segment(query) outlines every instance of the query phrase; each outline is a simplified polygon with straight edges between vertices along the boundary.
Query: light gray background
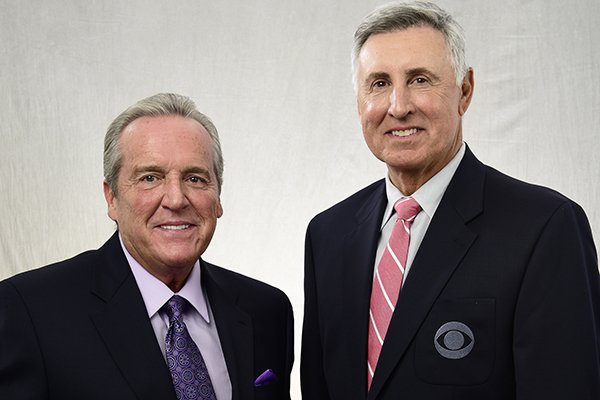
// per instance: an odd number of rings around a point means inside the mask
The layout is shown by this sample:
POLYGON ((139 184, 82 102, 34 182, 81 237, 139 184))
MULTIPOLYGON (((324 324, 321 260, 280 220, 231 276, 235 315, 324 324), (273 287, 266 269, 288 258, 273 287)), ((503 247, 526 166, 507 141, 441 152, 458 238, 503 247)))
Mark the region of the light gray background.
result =
MULTIPOLYGON (((0 0, 0 136, 0 239, 0 278, 74 255, 86 249, 100 247, 115 227, 108 218, 102 192, 102 142, 106 127, 115 116, 131 103, 160 91, 173 91, 193 97, 200 110, 211 116, 220 131, 226 163, 222 200, 225 212, 205 259, 281 287, 291 298, 296 314, 297 362, 294 370, 293 399, 300 399, 298 379, 299 345, 302 316, 303 244, 305 228, 312 216, 385 174, 385 166, 372 156, 362 140, 350 78, 349 59, 352 32, 366 13, 384 1, 365 0, 331 1, 300 0, 222 1, 194 0, 162 1, 134 0, 58 1, 0 0)), ((523 1, 439 0, 439 4, 454 13, 466 30, 469 62, 475 69, 475 96, 465 120, 465 139, 480 159, 515 177, 556 188, 585 207, 596 235, 600 234, 599 188, 600 66, 600 1, 529 0, 523 1)))

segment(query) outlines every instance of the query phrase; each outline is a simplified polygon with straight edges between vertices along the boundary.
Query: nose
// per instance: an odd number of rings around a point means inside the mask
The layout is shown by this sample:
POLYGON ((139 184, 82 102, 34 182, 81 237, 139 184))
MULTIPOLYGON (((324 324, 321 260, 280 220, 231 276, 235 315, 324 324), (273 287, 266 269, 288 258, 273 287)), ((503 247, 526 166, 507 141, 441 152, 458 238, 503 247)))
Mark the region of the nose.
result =
POLYGON ((174 210, 181 209, 187 206, 189 203, 185 192, 184 183, 177 179, 167 179, 165 183, 163 196, 162 201, 162 206, 169 209, 174 210))
POLYGON ((414 105, 413 105, 409 89, 405 87, 399 86, 395 86, 390 93, 389 106, 388 110, 388 114, 398 119, 402 119, 413 112, 414 112, 414 105))

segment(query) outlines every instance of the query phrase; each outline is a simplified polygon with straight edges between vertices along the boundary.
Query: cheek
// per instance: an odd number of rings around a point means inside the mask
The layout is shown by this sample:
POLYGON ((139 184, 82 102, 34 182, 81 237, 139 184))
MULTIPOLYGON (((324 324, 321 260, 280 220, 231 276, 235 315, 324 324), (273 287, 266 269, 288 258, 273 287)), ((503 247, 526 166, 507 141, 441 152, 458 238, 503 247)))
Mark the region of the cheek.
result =
POLYGON ((454 92, 449 93, 445 92, 440 93, 435 93, 420 105, 421 108, 431 115, 436 116, 441 119, 449 120, 460 117, 459 113, 460 103, 459 105, 460 98, 459 94, 454 92))
POLYGON ((121 204, 123 206, 127 207, 120 212, 122 213, 126 211, 132 220, 139 221, 147 221, 155 212, 160 204, 160 200, 157 196, 153 196, 151 192, 146 193, 142 193, 127 200, 130 200, 121 204))
POLYGON ((201 195, 203 196, 198 196, 193 200, 193 204, 196 211, 205 218, 218 218, 222 215, 222 210, 220 206, 220 202, 218 201, 218 197, 211 195, 201 195))
POLYGON ((361 102, 359 106, 359 114, 361 121, 364 126, 371 124, 380 122, 385 116, 387 112, 387 107, 384 100, 379 97, 373 98, 366 99, 361 102))
POLYGON ((418 110, 422 113, 430 116, 439 114, 439 111, 444 109, 447 105, 447 99, 438 93, 434 92, 428 92, 426 93, 421 93, 418 95, 413 96, 413 103, 418 110))
POLYGON ((367 109, 367 113, 373 122, 377 122, 383 118, 386 114, 388 109, 386 102, 381 99, 375 99, 368 103, 367 109))

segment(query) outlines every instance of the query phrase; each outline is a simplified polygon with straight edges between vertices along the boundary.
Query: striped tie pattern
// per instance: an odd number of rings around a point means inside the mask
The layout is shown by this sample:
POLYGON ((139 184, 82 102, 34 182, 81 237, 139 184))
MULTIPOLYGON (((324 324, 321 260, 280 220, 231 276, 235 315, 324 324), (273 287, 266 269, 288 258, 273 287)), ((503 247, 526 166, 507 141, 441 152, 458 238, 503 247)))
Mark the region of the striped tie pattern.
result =
POLYGON ((410 226, 421 209, 418 203, 413 198, 401 198, 394 205, 397 216, 391 235, 377 268, 374 279, 370 302, 368 342, 368 387, 370 387, 390 321, 396 305, 402 283, 407 255, 410 236, 410 226))

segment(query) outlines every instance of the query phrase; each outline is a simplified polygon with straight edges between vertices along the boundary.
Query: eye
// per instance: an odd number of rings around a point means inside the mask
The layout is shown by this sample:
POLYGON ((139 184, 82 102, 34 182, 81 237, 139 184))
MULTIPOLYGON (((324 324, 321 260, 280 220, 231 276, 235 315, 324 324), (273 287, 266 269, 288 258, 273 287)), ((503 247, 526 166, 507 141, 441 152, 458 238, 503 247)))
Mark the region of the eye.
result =
POLYGON ((474 336, 471 330, 465 325, 459 322, 450 322, 443 325, 437 332, 434 339, 434 344, 439 354, 448 359, 457 359, 465 357, 472 350, 474 343, 474 336))
POLYGON ((381 80, 376 80, 372 83, 371 88, 374 89, 383 88, 387 86, 388 86, 388 82, 380 79, 381 80))
POLYGON ((190 176, 188 179, 190 182, 195 184, 202 183, 208 183, 208 179, 199 176, 193 175, 195 176, 190 176))
POLYGON ((416 77, 412 80, 413 85, 414 84, 421 85, 429 82, 429 81, 426 77, 420 76, 416 77))
POLYGON ((157 178, 155 176, 151 175, 146 175, 139 179, 143 182, 149 183, 153 183, 156 182, 157 178))

